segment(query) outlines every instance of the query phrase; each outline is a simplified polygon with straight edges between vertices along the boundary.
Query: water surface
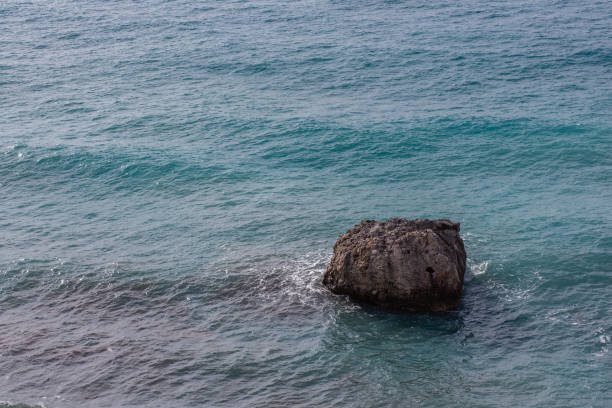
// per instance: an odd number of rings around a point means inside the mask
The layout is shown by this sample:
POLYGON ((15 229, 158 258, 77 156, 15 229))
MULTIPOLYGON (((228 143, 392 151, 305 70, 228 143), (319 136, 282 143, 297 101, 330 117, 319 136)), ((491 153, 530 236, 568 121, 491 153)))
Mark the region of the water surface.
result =
POLYGON ((283 4, 267 1, 75 1, 29 2, 10 0, 0 5, 0 397, 0 406, 91 407, 311 407, 440 406, 608 407, 612 401, 610 341, 612 334, 612 9, 608 2, 423 2, 308 1, 283 4), (469 260, 462 305, 458 311, 435 315, 402 315, 356 304, 326 291, 319 282, 337 236, 360 220, 396 217, 446 217, 460 222, 469 260))

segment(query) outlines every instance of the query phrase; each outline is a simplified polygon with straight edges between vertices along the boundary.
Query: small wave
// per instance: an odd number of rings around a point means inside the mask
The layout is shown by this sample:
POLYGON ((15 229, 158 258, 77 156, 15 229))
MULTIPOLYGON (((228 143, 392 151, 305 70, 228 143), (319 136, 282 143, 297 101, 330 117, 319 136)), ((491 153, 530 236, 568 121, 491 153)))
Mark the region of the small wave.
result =
POLYGON ((252 170, 243 170, 220 163, 191 156, 184 156, 158 151, 143 152, 127 149, 113 149, 97 150, 64 146, 50 147, 31 147, 20 145, 10 145, 1 150, 5 160, 0 163, 0 173, 4 173, 2 184, 22 189, 29 187, 39 190, 43 179, 45 188, 55 189, 59 186, 73 186, 81 183, 82 187, 95 186, 96 194, 104 195, 119 191, 127 191, 132 192, 146 190, 170 194, 187 194, 200 190, 205 186, 236 184, 248 180, 256 172, 252 170))
POLYGON ((598 336, 599 346, 599 350, 596 354, 597 357, 601 357, 608 353, 609 349, 609 345, 612 341, 612 337, 608 334, 606 333, 604 329, 600 327, 596 332, 597 336, 598 336))
POLYGON ((4 401, 0 401, 0 408, 44 408, 46 407, 42 404, 37 404, 33 405, 21 403, 15 403, 4 401))
POLYGON ((485 261, 481 262, 470 265, 470 269, 471 273, 475 276, 481 275, 486 273, 489 263, 488 259, 485 261))
POLYGON ((310 310, 322 311, 335 302, 321 283, 321 278, 330 256, 327 250, 305 254, 297 258, 270 259, 262 263, 243 267, 236 265, 225 273, 224 279, 215 283, 218 289, 213 292, 224 294, 223 298, 226 302, 234 299, 242 303, 253 304, 261 312, 282 316, 290 314, 302 314, 310 310))
POLYGON ((316 253, 308 254, 303 257, 284 265, 280 268, 285 275, 285 282, 284 295, 294 298, 303 304, 308 302, 309 297, 316 294, 320 294, 323 290, 320 284, 320 280, 330 255, 326 253, 316 253))

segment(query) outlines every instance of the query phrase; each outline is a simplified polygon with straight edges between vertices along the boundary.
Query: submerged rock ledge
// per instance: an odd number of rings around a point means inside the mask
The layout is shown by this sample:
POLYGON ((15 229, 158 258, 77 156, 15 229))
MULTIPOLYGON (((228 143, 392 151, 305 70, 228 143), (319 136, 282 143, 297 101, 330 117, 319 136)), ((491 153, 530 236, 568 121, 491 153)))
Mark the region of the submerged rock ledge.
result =
POLYGON ((369 220, 362 221, 344 234, 340 235, 334 246, 333 256, 323 276, 323 284, 335 293, 348 295, 353 298, 389 308, 410 311, 443 311, 458 308, 460 301, 466 264, 466 255, 463 242, 459 236, 459 224, 446 219, 431 220, 425 219, 408 220, 401 218, 391 218, 384 222, 369 220))

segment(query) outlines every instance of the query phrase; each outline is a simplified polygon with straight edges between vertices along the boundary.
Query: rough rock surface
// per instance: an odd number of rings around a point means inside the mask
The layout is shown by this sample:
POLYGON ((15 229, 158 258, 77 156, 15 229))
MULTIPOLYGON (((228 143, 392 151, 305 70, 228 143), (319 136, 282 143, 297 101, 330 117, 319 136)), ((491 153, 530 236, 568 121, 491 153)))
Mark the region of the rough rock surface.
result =
POLYGON ((371 220, 362 221, 340 236, 335 244, 332 258, 323 276, 323 282, 333 293, 346 294, 356 299, 395 309, 414 311, 442 311, 456 308, 460 304, 466 261, 466 255, 463 243, 459 235, 459 223, 454 223, 446 219, 432 220, 425 219, 409 220, 401 218, 393 218, 383 222, 371 220))

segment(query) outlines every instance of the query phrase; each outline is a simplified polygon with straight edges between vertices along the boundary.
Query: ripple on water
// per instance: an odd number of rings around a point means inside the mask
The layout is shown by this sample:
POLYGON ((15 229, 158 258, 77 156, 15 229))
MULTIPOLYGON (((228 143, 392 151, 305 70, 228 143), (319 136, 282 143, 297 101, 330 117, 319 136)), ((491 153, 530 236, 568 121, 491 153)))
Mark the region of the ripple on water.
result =
POLYGON ((279 8, 269 1, 211 2, 149 0, 117 3, 67 0, 47 6, 44 2, 0 1, 0 72, 0 399, 50 407, 111 406, 307 407, 446 406, 606 407, 612 398, 609 377, 612 228, 610 85, 610 14, 607 2, 364 2, 288 2, 279 8), (329 293, 319 281, 336 237, 360 219, 395 217, 447 217, 460 222, 469 259, 461 308, 450 313, 415 315, 385 312, 329 293))

